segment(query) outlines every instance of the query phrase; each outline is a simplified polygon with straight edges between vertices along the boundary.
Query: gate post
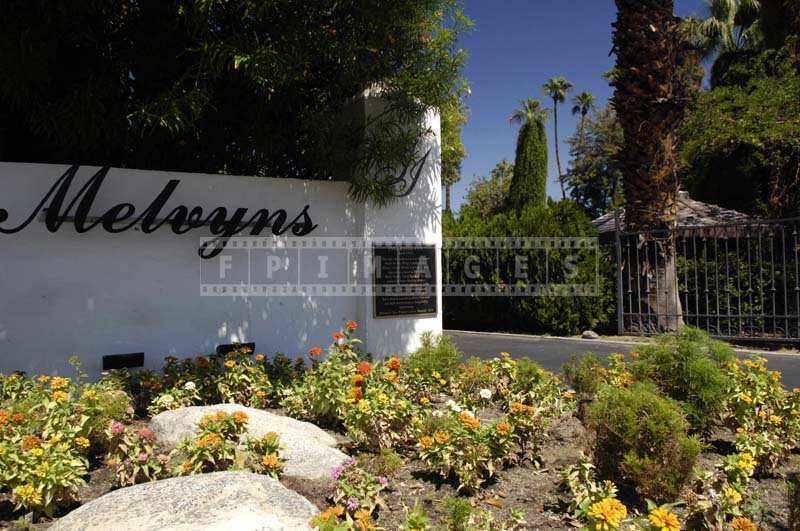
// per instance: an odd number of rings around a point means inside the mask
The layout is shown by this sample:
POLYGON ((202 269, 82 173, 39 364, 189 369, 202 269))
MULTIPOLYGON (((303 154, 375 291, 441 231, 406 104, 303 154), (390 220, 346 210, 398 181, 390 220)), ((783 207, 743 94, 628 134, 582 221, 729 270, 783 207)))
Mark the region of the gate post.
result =
POLYGON ((622 277, 622 268, 623 270, 620 229, 620 209, 616 208, 614 213, 615 223, 615 243, 617 274, 617 322, 618 334, 621 335, 624 333, 624 307, 623 309, 624 299, 622 277))

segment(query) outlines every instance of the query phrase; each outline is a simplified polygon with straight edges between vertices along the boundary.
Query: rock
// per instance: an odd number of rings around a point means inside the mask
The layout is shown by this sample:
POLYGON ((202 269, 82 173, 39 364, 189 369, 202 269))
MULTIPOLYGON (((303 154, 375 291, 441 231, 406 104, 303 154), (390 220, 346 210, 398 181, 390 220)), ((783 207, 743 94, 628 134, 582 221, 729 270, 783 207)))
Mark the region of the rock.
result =
POLYGON ((82 506, 55 522, 50 531, 128 530, 133 531, 167 530, 180 531, 197 529, 212 530, 267 530, 271 531, 308 530, 308 522, 318 512, 315 506, 300 495, 282 486, 280 482, 267 476, 243 472, 218 472, 191 476, 179 477, 137 485, 113 491, 82 506))
POLYGON ((601 337, 597 333, 591 330, 586 330, 581 334, 582 339, 598 339, 601 337))
POLYGON ((342 464, 349 457, 336 448, 336 439, 315 425, 262 410, 233 404, 220 404, 220 405, 188 407, 160 413, 151 419, 150 427, 156 435, 158 444, 168 450, 173 448, 183 439, 192 438, 195 434, 197 424, 203 416, 221 411, 232 413, 236 411, 243 411, 249 416, 248 431, 250 436, 258 438, 271 431, 278 432, 283 448, 280 455, 286 459, 284 476, 305 480, 329 480, 330 470, 342 464))

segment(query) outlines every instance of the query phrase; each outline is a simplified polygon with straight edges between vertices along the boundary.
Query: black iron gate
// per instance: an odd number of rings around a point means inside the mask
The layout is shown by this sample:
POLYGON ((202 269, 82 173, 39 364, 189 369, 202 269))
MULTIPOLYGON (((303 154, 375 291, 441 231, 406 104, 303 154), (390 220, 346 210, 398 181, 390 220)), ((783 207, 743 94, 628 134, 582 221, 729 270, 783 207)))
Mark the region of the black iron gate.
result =
POLYGON ((615 238, 618 272, 617 277, 618 327, 621 334, 651 335, 674 329, 684 324, 706 330, 713 336, 728 339, 758 339, 766 341, 800 343, 800 218, 780 220, 679 227, 670 231, 656 231, 649 233, 616 231, 615 238))

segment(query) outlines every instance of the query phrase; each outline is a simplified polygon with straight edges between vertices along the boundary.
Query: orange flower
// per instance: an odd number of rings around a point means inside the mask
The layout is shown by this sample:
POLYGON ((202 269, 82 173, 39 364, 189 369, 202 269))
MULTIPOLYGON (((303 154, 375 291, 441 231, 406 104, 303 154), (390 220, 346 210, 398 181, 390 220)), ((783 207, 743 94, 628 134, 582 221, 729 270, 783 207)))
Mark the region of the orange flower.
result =
POLYGON ((42 441, 38 436, 34 435, 28 435, 22 438, 21 444, 21 448, 23 451, 27 451, 33 448, 39 447, 42 441))
POLYGON ((236 411, 233 416, 234 417, 234 421, 238 424, 243 424, 248 422, 249 418, 247 414, 245 412, 241 411, 236 411))
POLYGON ((337 342, 344 339, 345 335, 343 334, 344 333, 336 331, 338 332, 334 332, 332 335, 333 340, 337 342))
POLYGON ((510 430, 511 427, 509 423, 503 421, 496 423, 496 431, 502 436, 506 436, 509 434, 510 430))
POLYGON ((731 528, 736 531, 756 531, 756 527, 754 523, 749 518, 743 517, 735 517, 731 522, 731 528))
POLYGON ((434 434, 434 438, 437 443, 440 444, 445 444, 449 442, 450 441, 450 437, 448 433, 443 431, 436 431, 434 434))
POLYGON ((419 445, 422 449, 426 449, 430 448, 433 444, 434 440, 429 436, 424 436, 419 440, 419 445))
POLYGON ((633 360, 637 360, 639 358, 640 354, 636 351, 632 351, 628 354, 630 354, 630 356, 633 360))
POLYGON ((209 434, 202 437, 197 443, 197 447, 202 449, 208 447, 212 446, 216 446, 222 443, 221 437, 217 434, 209 434))
POLYGON ((360 374, 356 374, 352 376, 350 380, 352 385, 356 387, 360 387, 363 384, 364 380, 364 376, 360 374))
POLYGON ((360 387, 352 387, 349 394, 351 398, 357 401, 361 399, 364 396, 360 387))
POLYGON ((309 525, 312 528, 320 527, 323 524, 328 523, 332 520, 338 520, 344 513, 344 509, 339 506, 334 506, 328 508, 320 513, 310 520, 309 525))
POLYGON ((350 330, 352 331, 357 329, 358 327, 358 325, 356 321, 352 320, 348 320, 346 323, 346 327, 350 330))
POLYGON ((371 364, 368 362, 362 362, 358 364, 357 368, 358 372, 362 374, 362 375, 366 375, 370 373, 371 369, 371 364))
POLYGON ((532 406, 528 405, 517 402, 511 403, 511 411, 514 413, 531 413, 536 409, 532 406))
POLYGON ((259 354, 255 355, 255 361, 260 362, 264 361, 265 359, 265 355, 263 354, 259 354))
POLYGON ((400 368, 401 364, 400 360, 396 356, 392 356, 387 362, 387 366, 392 370, 397 372, 400 368))
POLYGON ((459 418, 462 423, 469 428, 476 429, 480 428, 481 424, 479 420, 467 412, 463 411, 459 414, 459 418))
POLYGON ((25 416, 24 413, 16 413, 11 417, 13 422, 21 422, 25 420, 25 416))
POLYGON ((234 360, 229 360, 225 362, 225 366, 230 369, 231 369, 236 366, 236 361, 234 360))
POLYGON ((0 426, 1 426, 7 422, 9 418, 9 414, 7 410, 1 409, 0 410, 0 426))
POLYGON ((315 357, 319 356, 323 353, 323 349, 319 347, 311 347, 308 352, 311 357, 315 357))

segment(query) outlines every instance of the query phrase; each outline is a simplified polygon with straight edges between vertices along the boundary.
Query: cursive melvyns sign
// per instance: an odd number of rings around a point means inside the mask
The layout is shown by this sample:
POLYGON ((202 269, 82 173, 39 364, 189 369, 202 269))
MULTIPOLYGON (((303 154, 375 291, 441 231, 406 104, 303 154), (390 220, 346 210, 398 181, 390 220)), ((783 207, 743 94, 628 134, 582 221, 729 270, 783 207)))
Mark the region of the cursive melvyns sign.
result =
POLYGON ((204 259, 215 257, 224 249, 227 239, 248 229, 251 236, 257 236, 268 227, 274 235, 281 235, 289 231, 296 236, 303 236, 312 232, 316 227, 309 214, 308 204, 290 221, 285 209, 272 210, 260 209, 250 215, 247 208, 237 208, 231 214, 226 207, 217 207, 206 214, 201 206, 190 207, 178 205, 162 217, 162 211, 181 181, 174 179, 169 181, 146 209, 136 216, 136 207, 130 203, 120 203, 110 208, 99 217, 89 217, 93 203, 109 171, 109 167, 102 168, 83 185, 67 204, 69 189, 80 166, 74 164, 54 184, 26 219, 16 226, 3 226, 9 217, 8 210, 0 209, 0 233, 11 234, 21 231, 44 210, 44 221, 48 231, 56 233, 65 221, 71 220, 77 233, 85 233, 100 225, 108 233, 122 233, 138 225, 144 233, 151 233, 167 224, 175 234, 182 234, 201 227, 207 227, 212 234, 219 237, 218 244, 204 244, 197 252, 204 259))

